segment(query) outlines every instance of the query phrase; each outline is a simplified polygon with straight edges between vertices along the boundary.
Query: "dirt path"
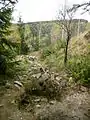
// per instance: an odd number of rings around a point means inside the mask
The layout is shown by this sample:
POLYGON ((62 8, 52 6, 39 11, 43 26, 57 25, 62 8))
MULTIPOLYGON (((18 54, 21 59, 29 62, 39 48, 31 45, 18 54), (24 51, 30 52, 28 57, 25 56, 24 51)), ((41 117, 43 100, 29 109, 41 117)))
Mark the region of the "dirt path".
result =
POLYGON ((90 94, 87 92, 85 92, 70 90, 72 92, 69 92, 66 96, 65 95, 61 101, 53 100, 48 101, 47 98, 40 96, 32 96, 32 104, 28 104, 25 108, 19 110, 17 104, 15 102, 15 91, 10 89, 7 89, 4 94, 0 97, 0 120, 90 120, 90 94))

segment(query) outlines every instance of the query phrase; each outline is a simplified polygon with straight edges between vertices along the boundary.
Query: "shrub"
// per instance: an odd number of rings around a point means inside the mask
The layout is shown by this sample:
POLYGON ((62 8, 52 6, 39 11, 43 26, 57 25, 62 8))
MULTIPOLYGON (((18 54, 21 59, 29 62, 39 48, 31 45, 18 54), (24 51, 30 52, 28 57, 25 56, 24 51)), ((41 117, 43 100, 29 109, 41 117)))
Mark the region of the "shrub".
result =
POLYGON ((56 49, 56 50, 60 50, 62 47, 64 49, 66 44, 65 40, 57 40, 55 45, 56 49))
POLYGON ((50 47, 46 47, 42 50, 41 57, 43 59, 44 59, 48 56, 49 56, 54 53, 55 53, 54 47, 53 49, 51 45, 50 47))
POLYGON ((90 84, 90 59, 89 61, 90 55, 85 55, 87 56, 75 56, 71 59, 69 60, 67 65, 68 69, 69 71, 70 69, 72 76, 76 79, 74 80, 78 81, 83 84, 90 84))

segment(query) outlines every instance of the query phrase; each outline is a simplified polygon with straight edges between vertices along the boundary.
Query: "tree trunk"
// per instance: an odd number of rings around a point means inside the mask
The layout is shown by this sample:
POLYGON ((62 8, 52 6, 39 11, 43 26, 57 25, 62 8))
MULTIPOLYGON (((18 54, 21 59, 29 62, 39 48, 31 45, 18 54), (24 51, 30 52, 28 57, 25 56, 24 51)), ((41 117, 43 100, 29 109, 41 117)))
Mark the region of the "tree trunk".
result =
POLYGON ((22 56, 23 52, 23 40, 21 40, 21 49, 20 53, 22 56))
POLYGON ((67 63, 67 58, 68 54, 67 56, 68 50, 68 45, 71 37, 70 36, 69 34, 66 40, 67 44, 66 42, 65 54, 64 61, 65 66, 67 63))

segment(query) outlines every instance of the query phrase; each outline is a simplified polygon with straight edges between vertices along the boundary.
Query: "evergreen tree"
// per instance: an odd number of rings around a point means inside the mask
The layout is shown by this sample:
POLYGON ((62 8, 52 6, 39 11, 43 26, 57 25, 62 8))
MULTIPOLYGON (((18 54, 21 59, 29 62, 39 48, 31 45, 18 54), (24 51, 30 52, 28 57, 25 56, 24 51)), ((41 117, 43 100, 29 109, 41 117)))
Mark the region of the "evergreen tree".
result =
POLYGON ((6 61, 9 57, 10 59, 12 55, 13 55, 10 49, 11 49, 12 45, 13 45, 12 42, 7 39, 7 36, 10 34, 11 30, 10 32, 9 28, 11 24, 11 18, 15 2, 17 1, 15 0, 11 1, 13 0, 0 0, 0 73, 5 73, 6 69, 6 61))
POLYGON ((21 39, 20 46, 20 54, 27 54, 27 53, 29 49, 27 43, 26 45, 25 37, 24 32, 25 34, 25 25, 22 20, 21 16, 19 16, 18 27, 20 38, 21 39))

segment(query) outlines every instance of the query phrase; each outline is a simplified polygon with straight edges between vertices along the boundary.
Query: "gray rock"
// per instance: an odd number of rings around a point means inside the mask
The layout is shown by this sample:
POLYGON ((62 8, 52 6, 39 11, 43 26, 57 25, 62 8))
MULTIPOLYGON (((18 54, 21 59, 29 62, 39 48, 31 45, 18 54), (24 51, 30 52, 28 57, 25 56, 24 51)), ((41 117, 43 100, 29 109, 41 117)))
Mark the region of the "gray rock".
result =
POLYGON ((40 108, 42 106, 38 104, 38 105, 35 106, 38 108, 40 108))
POLYGON ((33 74, 32 77, 39 79, 41 77, 41 73, 36 73, 38 74, 33 74))
POLYGON ((44 68, 40 67, 40 71, 41 73, 45 73, 45 72, 44 68))
POLYGON ((35 99, 34 102, 40 102, 41 99, 37 98, 39 99, 35 99))
POLYGON ((61 88, 62 87, 66 87, 67 85, 67 81, 66 80, 62 80, 60 83, 61 88))
POLYGON ((56 103, 56 101, 50 101, 49 103, 52 105, 56 103))
POLYGON ((57 76, 55 79, 58 81, 60 81, 62 78, 63 77, 57 76))
POLYGON ((42 102, 46 103, 48 101, 47 98, 42 98, 41 101, 42 102))
POLYGON ((87 88, 83 86, 81 86, 80 89, 82 92, 86 92, 87 90, 87 88))
POLYGON ((54 74, 51 74, 51 80, 55 80, 55 78, 54 74))
POLYGON ((3 107, 4 105, 5 104, 0 104, 0 107, 3 107))
POLYGON ((42 80, 44 80, 45 81, 49 79, 50 75, 49 74, 45 72, 42 76, 42 80))
POLYGON ((23 84, 22 83, 18 81, 14 81, 14 85, 16 85, 20 87, 23 87, 23 84))
POLYGON ((31 61, 33 61, 37 59, 35 56, 30 56, 27 58, 31 61))

